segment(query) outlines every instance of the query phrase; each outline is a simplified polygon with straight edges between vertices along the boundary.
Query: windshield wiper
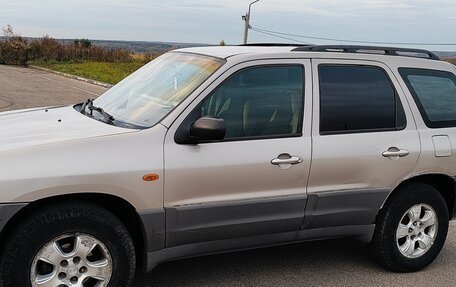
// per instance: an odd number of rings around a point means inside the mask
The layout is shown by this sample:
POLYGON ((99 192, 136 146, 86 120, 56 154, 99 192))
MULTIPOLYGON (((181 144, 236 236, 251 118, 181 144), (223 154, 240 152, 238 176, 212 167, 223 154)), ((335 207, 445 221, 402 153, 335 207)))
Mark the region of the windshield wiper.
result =
POLYGON ((106 112, 103 108, 94 106, 93 104, 93 100, 92 99, 88 99, 82 106, 80 111, 82 114, 87 115, 93 118, 94 118, 93 113, 93 111, 97 111, 98 112, 102 115, 102 119, 106 120, 104 122, 111 125, 115 125, 114 122, 114 117, 106 112), (89 114, 85 113, 87 108, 90 112, 89 114))

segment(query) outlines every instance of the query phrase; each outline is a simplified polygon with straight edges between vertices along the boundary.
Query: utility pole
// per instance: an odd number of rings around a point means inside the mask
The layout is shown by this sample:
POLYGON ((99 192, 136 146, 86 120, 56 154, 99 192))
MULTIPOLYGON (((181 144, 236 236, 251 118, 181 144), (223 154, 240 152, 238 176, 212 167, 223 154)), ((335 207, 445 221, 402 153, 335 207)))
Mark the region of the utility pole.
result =
POLYGON ((248 42, 248 32, 250 27, 250 23, 251 7, 252 5, 261 0, 256 0, 249 4, 249 8, 247 14, 243 16, 242 17, 245 23, 244 32, 244 39, 243 44, 247 44, 248 42))

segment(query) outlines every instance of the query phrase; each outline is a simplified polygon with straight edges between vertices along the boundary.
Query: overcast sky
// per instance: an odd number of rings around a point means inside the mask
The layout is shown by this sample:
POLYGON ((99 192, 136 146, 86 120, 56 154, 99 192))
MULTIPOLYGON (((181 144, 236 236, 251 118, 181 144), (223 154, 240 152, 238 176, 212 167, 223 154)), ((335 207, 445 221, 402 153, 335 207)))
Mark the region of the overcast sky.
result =
MULTIPOLYGON (((77 0, 0 0, 0 27, 10 23, 16 32, 24 36, 42 36, 47 34, 56 38, 78 38, 157 41, 216 43, 223 39, 228 43, 237 44, 242 41, 243 27, 241 17, 246 11, 250 0, 230 0, 226 1, 204 0, 77 0)), ((251 23, 253 27, 295 34, 323 37, 375 41, 408 42, 456 43, 456 0, 261 0, 253 6, 251 23)), ((283 40, 251 31, 250 42, 287 42, 283 40)), ((456 46, 424 47, 435 50, 456 50, 456 46)), ((295 38, 299 40, 320 44, 332 42, 295 38)))

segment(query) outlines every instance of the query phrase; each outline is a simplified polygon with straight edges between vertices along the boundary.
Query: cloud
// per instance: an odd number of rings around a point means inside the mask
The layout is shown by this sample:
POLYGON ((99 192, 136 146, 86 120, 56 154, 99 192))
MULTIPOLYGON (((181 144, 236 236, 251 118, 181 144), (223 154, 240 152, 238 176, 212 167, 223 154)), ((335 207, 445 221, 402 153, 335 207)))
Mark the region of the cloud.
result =
MULTIPOLYGON (((242 39, 243 25, 241 15, 245 13, 251 0, 129 0, 81 0, 73 1, 51 0, 32 1, 28 0, 0 0, 2 2, 0 12, 0 27, 9 23, 22 35, 37 36, 48 34, 55 37, 68 38, 76 37, 110 39, 171 41, 217 43, 223 38, 228 43, 237 43, 242 39)), ((252 23, 263 28, 297 34, 305 34, 320 37, 359 39, 382 41, 407 41, 422 42, 437 41, 441 42, 452 41, 453 35, 451 29, 455 24, 456 1, 451 0, 292 0, 261 0, 252 7, 252 23)), ((284 41, 270 36, 251 33, 251 39, 255 41, 284 41)))

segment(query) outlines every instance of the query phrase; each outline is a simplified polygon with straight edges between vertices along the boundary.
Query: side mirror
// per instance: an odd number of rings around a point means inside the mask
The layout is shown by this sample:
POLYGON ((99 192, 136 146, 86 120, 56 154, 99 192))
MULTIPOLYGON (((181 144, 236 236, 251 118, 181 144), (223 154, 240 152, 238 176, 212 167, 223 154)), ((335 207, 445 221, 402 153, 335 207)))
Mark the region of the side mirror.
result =
POLYGON ((224 120, 219 118, 201 117, 193 123, 193 124, 190 128, 190 136, 198 141, 211 141, 224 140, 226 132, 226 128, 224 120))

